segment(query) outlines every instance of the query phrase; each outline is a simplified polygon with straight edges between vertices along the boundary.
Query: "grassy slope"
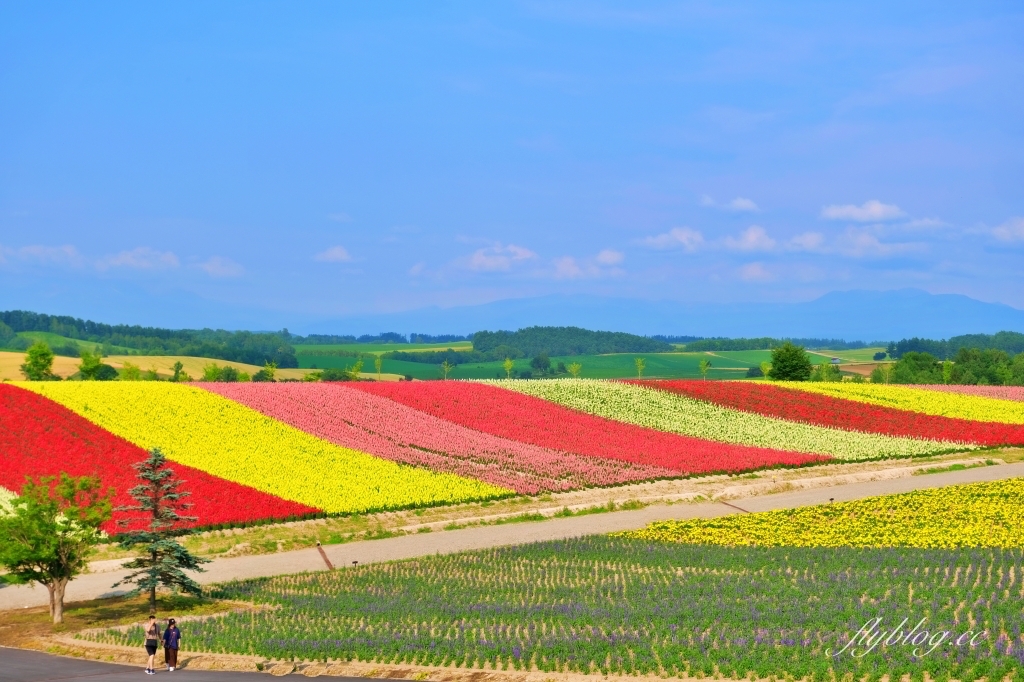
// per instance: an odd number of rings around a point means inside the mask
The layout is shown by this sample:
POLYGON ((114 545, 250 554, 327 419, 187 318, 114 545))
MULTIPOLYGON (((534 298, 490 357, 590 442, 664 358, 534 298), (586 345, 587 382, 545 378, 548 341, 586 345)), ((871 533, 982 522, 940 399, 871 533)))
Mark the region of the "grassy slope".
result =
POLYGON ((837 357, 846 362, 872 362, 874 353, 883 352, 887 349, 881 347, 850 350, 822 350, 810 351, 815 358, 825 356, 830 357, 837 357))
MULTIPOLYGON (((713 366, 708 378, 742 378, 749 364, 722 360, 717 364, 714 358, 701 353, 666 353, 662 354, 642 354, 646 361, 645 377, 678 378, 696 378, 700 376, 698 365, 701 359, 711 359, 713 366)), ((550 358, 553 364, 579 362, 583 368, 580 376, 590 378, 625 378, 637 376, 634 361, 638 354, 613 354, 550 358)), ((399 361, 384 359, 382 371, 386 373, 407 374, 419 379, 433 379, 442 376, 437 365, 399 361)), ((461 364, 450 374, 450 378, 467 379, 480 379, 504 377, 505 373, 501 362, 461 364)), ((343 368, 352 365, 354 359, 341 357, 316 357, 299 355, 300 367, 306 368, 314 365, 321 369, 330 367, 343 368)), ((515 371, 529 369, 529 358, 515 361, 515 371)), ((364 364, 364 371, 373 368, 364 364)))
POLYGON ((362 344, 358 343, 348 344, 331 344, 321 345, 303 344, 294 346, 297 355, 317 351, 333 351, 337 350, 373 354, 381 354, 386 352, 399 351, 404 352, 431 351, 451 349, 462 351, 472 350, 472 344, 468 341, 427 344, 362 344))

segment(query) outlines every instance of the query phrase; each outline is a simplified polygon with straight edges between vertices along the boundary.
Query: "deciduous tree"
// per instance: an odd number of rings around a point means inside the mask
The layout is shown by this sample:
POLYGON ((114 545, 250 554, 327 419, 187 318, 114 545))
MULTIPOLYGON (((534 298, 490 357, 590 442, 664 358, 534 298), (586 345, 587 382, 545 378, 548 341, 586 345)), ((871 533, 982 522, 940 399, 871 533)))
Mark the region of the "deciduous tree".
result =
POLYGON ((60 378, 52 372, 54 353, 44 341, 38 341, 27 349, 25 363, 20 366, 20 370, 29 381, 44 381, 59 380, 60 378))
POLYGON ((812 371, 812 364, 804 348, 787 341, 772 351, 771 366, 769 377, 774 380, 787 381, 807 381, 812 371))
POLYGON ((87 476, 75 478, 62 473, 58 482, 54 477, 44 477, 35 481, 27 480, 19 496, 12 501, 9 509, 0 508, 0 564, 6 567, 11 576, 21 581, 34 581, 43 584, 49 592, 50 614, 54 623, 62 623, 64 592, 69 581, 86 569, 88 550, 103 538, 99 527, 111 518, 113 490, 102 491, 99 479, 87 476))
POLYGON ((577 362, 574 362, 568 365, 567 369, 570 375, 574 378, 578 378, 580 374, 582 367, 581 363, 577 362))
POLYGON ((705 358, 700 361, 698 366, 703 380, 707 381, 706 380, 707 375, 712 365, 711 361, 705 358))
POLYGON ((83 380, 97 380, 102 366, 102 359, 99 353, 92 353, 83 348, 80 354, 81 361, 78 367, 81 376, 83 380))
POLYGON ((449 373, 457 366, 447 360, 445 360, 440 366, 444 379, 447 380, 449 373))
POLYGON ((511 378, 511 373, 514 367, 514 363, 512 359, 508 357, 506 357, 501 365, 506 372, 506 378, 509 379, 511 378))
POLYGON ((635 357, 634 361, 638 374, 638 378, 642 378, 643 372, 646 366, 645 358, 639 357, 635 357))

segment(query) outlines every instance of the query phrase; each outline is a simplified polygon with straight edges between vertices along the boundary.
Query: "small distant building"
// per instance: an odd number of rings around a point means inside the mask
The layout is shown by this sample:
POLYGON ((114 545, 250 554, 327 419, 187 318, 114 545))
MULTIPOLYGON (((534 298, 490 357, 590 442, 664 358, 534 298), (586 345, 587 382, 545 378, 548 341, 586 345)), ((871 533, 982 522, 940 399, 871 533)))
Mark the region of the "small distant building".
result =
POLYGON ((837 366, 841 364, 841 360, 838 358, 833 357, 832 359, 831 357, 831 364, 835 366, 837 366))

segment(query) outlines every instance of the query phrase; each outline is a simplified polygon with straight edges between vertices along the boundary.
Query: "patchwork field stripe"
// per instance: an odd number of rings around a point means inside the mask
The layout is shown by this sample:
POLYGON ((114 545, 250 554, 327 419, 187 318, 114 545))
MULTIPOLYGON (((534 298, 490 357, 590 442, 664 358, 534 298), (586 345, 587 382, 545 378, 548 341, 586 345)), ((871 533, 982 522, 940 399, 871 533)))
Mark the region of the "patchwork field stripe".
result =
POLYGON ((844 399, 833 396, 798 390, 776 383, 737 381, 723 382, 691 380, 635 381, 629 383, 674 393, 726 407, 791 421, 853 431, 990 446, 1024 444, 1024 425, 1014 425, 949 418, 844 399))
MULTIPOLYGON (((548 448, 670 469, 686 474, 733 472, 780 465, 794 466, 827 460, 828 456, 724 443, 678 435, 591 414, 506 388, 507 382, 496 384, 454 381, 413 383, 361 383, 352 385, 355 389, 386 397, 440 418, 495 435, 548 448)), ((550 380, 522 383, 551 384, 550 380)))
POLYGON ((169 459, 276 496, 332 513, 363 512, 498 498, 512 494, 511 490, 459 476, 400 465, 368 454, 335 445, 200 388, 162 382, 43 382, 21 384, 26 388, 55 401, 142 448, 160 446, 169 459))
MULTIPOLYGON (((56 476, 63 472, 76 476, 98 476, 105 487, 113 487, 115 491, 115 506, 132 504, 132 499, 126 491, 139 483, 132 465, 145 459, 147 454, 142 448, 107 431, 63 406, 34 393, 8 384, 0 384, 0 478, 0 485, 12 491, 19 491, 26 477, 56 476)), ((200 526, 305 516, 319 512, 317 508, 281 498, 176 462, 172 467, 191 493, 188 501, 194 505, 190 511, 200 526)), ((113 521, 106 530, 115 530, 113 521)), ((115 522, 121 515, 115 514, 115 522)))
POLYGON ((849 461, 892 457, 903 457, 969 449, 976 446, 949 442, 853 432, 772 418, 723 407, 684 396, 627 383, 576 379, 558 379, 545 381, 502 380, 501 386, 585 412, 629 423, 698 438, 789 451, 822 454, 849 461))

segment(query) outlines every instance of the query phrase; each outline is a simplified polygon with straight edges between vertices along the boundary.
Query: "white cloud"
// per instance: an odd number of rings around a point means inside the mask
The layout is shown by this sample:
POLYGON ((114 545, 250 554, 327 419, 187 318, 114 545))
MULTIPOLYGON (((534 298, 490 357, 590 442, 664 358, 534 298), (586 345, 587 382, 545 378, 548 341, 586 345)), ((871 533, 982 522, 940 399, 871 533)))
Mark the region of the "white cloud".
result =
POLYGON ((78 252, 76 247, 72 245, 53 246, 39 245, 30 245, 18 248, 12 248, 0 247, 0 261, 13 260, 32 264, 79 267, 85 264, 85 258, 78 252))
POLYGON ((178 268, 180 264, 178 257, 172 252, 168 251, 164 252, 147 247, 139 247, 131 250, 126 250, 100 258, 96 263, 96 268, 102 271, 114 268, 126 268, 140 270, 165 270, 178 268))
POLYGON ((342 223, 347 223, 353 221, 350 215, 344 212, 337 212, 335 213, 328 214, 327 218, 332 221, 342 223))
POLYGON ((755 212, 759 210, 759 208, 756 203, 749 199, 741 197, 737 197, 730 201, 728 205, 732 210, 739 211, 748 211, 755 212))
POLYGON ((754 282, 765 282, 775 280, 775 275, 768 270, 762 263, 754 262, 742 266, 739 270, 740 278, 745 281, 754 282))
POLYGON ((1024 217, 1014 217, 993 229, 992 233, 998 240, 1006 242, 1024 241, 1024 217))
POLYGON ((887 257, 921 250, 923 245, 908 243, 882 243, 877 236, 869 231, 850 227, 837 241, 836 251, 842 255, 855 258, 870 257, 887 257))
POLYGON ((426 264, 423 262, 418 262, 411 267, 408 271, 408 274, 413 277, 418 276, 424 273, 426 269, 426 264))
POLYGON ((891 220, 906 215, 897 205, 884 204, 877 200, 868 200, 861 206, 851 205, 831 205, 822 208, 821 217, 832 220, 850 220, 860 222, 875 222, 891 220))
POLYGON ((624 261, 624 253, 609 249, 605 249, 600 251, 595 258, 596 262, 602 265, 611 266, 619 264, 624 261))
POLYGON ((700 202, 702 206, 717 208, 739 212, 756 212, 760 209, 753 200, 742 197, 737 197, 728 202, 721 204, 717 203, 713 198, 708 195, 703 195, 700 202))
POLYGON ((754 251, 770 251, 774 249, 776 245, 776 241, 768 236, 764 228, 757 225, 752 225, 737 238, 727 237, 724 241, 725 246, 729 249, 747 252, 754 251))
POLYGON ((569 279, 578 278, 584 276, 584 270, 580 267, 575 258, 569 256, 554 259, 555 270, 554 277, 557 279, 569 279))
POLYGON ((820 251, 824 245, 824 235, 817 232, 807 232, 796 235, 789 240, 789 247, 794 250, 813 251, 820 251))
POLYGON ((469 256, 467 266, 471 270, 482 272, 507 271, 511 269, 514 264, 537 258, 537 254, 525 248, 512 244, 505 246, 499 243, 493 246, 479 249, 469 256))
POLYGON ((624 261, 624 254, 610 249, 606 249, 601 251, 592 258, 578 259, 572 256, 565 256, 553 259, 554 271, 550 274, 556 279, 566 279, 595 278, 611 276, 618 276, 624 274, 624 270, 616 266, 624 261))
POLYGON ((213 256, 205 261, 194 266, 202 270, 212 277, 223 278, 236 277, 244 273, 244 268, 239 264, 227 258, 217 256, 213 256))
POLYGON ((695 252, 704 242, 703 236, 699 231, 687 227, 673 228, 666 233, 645 238, 642 242, 646 246, 657 249, 668 249, 681 247, 688 252, 695 252))
POLYGON ((314 256, 314 260, 321 262, 329 262, 334 263, 351 261, 352 259, 349 253, 344 247, 339 245, 331 247, 322 252, 318 253, 314 256))
POLYGON ((903 227, 918 229, 924 229, 949 226, 949 224, 944 221, 934 218, 922 218, 908 221, 903 227))

